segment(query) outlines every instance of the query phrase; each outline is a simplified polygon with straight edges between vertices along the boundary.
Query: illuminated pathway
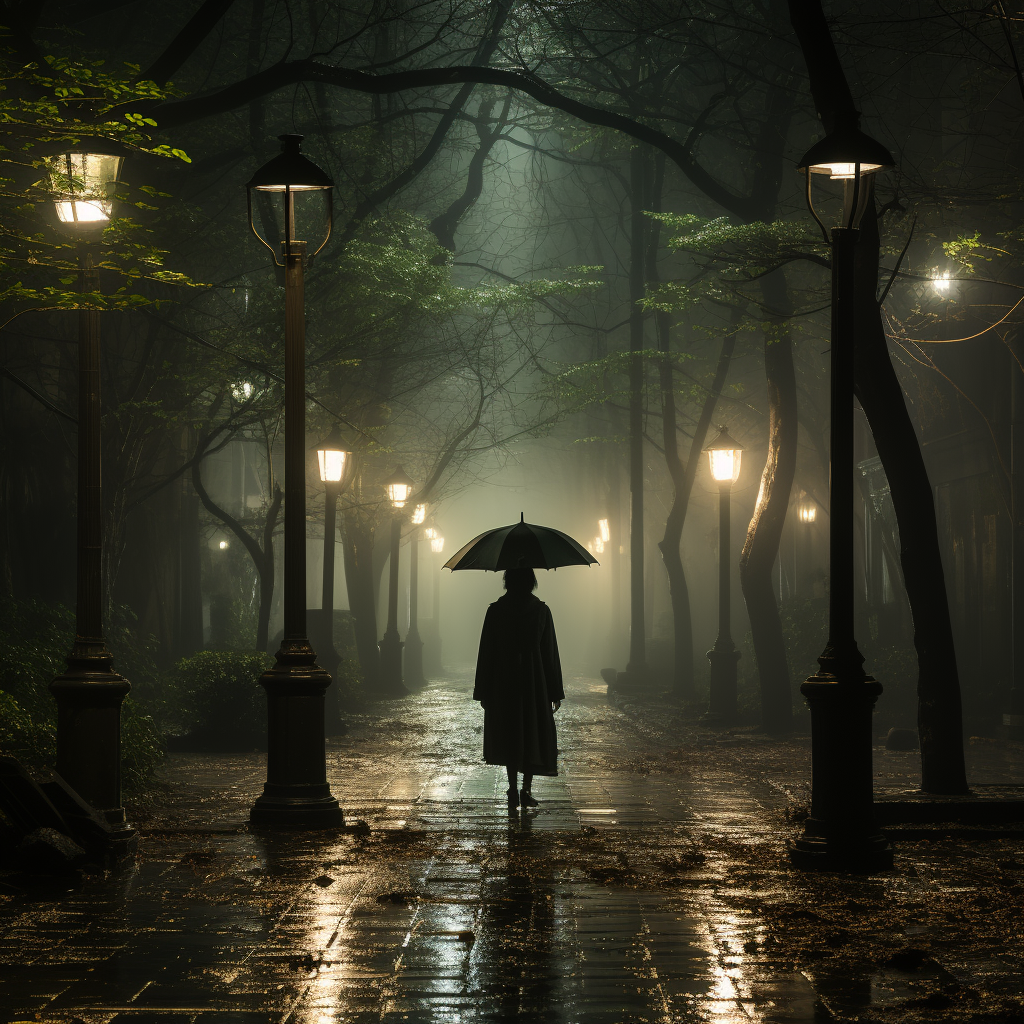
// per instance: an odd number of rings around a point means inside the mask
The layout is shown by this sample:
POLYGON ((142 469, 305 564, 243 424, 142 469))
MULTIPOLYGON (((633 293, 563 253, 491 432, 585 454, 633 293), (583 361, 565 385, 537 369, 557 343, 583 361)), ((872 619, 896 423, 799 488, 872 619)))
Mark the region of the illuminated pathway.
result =
MULTIPOLYGON (((665 721, 610 705, 600 682, 576 679, 559 714, 562 776, 535 782, 539 811, 509 819, 504 808, 505 775, 480 764, 479 712, 464 682, 445 682, 354 720, 351 734, 329 748, 330 780, 351 824, 362 819, 370 829, 318 837, 252 836, 244 817, 263 780, 260 755, 173 755, 160 776, 169 788, 158 810, 142 823, 142 856, 137 870, 122 877, 20 892, 9 878, 0 907, 0 1007, 9 1020, 157 1023, 204 1021, 370 1022, 551 1021, 569 1024, 849 1020, 957 989, 956 966, 938 955, 910 967, 891 957, 932 926, 926 911, 893 921, 893 901, 928 903, 927 854, 885 879, 805 878, 784 868, 787 799, 779 780, 800 783, 801 747, 770 745, 747 759, 705 735, 667 741, 665 721), (869 973, 852 976, 843 949, 860 950, 858 963, 877 961, 869 973)), ((1007 978, 1019 978, 1020 959, 1003 962, 1007 978)))

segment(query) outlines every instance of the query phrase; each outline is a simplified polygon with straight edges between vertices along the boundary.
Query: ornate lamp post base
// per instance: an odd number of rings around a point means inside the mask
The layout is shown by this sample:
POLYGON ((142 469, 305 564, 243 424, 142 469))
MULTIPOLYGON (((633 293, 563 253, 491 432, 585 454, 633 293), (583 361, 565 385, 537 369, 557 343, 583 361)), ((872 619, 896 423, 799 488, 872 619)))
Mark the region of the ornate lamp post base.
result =
POLYGON ((265 672, 259 681, 266 691, 268 700, 268 754, 267 777, 263 792, 250 810, 250 823, 257 828, 304 830, 337 828, 344 825, 343 812, 330 790, 326 777, 324 730, 325 692, 331 681, 330 675, 317 665, 312 649, 305 640, 282 644, 274 667, 265 672))
POLYGON ((384 696, 407 696, 408 692, 403 681, 403 644, 398 633, 389 629, 385 633, 379 644, 381 690, 384 696))
POLYGON ((706 654, 710 663, 709 698, 708 711, 701 720, 713 724, 728 724, 734 722, 737 716, 737 664, 741 655, 730 642, 723 646, 717 645, 706 654))
POLYGON ((94 650, 83 650, 81 646, 68 657, 68 670, 51 682, 50 689, 58 708, 57 774, 105 823, 103 851, 106 860, 117 862, 133 857, 137 847, 137 832, 128 824, 120 793, 120 713, 123 700, 131 688, 127 679, 111 670, 110 656, 102 642, 98 640, 94 650))
POLYGON ((821 674, 809 678, 800 688, 810 707, 812 719, 812 814, 806 821, 803 835, 790 850, 791 864, 800 869, 871 873, 892 869, 894 852, 876 823, 872 789, 872 750, 871 721, 874 705, 883 687, 870 677, 860 682, 839 682, 832 676, 821 674))

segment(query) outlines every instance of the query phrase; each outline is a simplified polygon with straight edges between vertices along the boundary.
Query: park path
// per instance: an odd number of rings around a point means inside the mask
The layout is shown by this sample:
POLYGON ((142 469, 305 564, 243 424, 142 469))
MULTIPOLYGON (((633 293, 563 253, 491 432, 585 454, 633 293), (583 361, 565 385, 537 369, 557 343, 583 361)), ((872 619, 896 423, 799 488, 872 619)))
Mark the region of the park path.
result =
MULTIPOLYGON (((897 872, 882 878, 797 877, 784 866, 791 793, 806 784, 806 749, 687 731, 656 709, 611 703, 600 680, 572 679, 559 718, 561 775, 534 783, 541 808, 509 818, 504 806, 504 773, 480 763, 480 715, 467 679, 455 677, 353 716, 349 734, 328 746, 329 778, 350 826, 344 833, 296 836, 249 833, 245 815, 263 780, 263 755, 170 755, 152 805, 136 809, 142 853, 134 871, 43 889, 6 878, 0 908, 0 1020, 69 1024, 223 1022, 546 1022, 572 1024, 643 1022, 802 1022, 863 1019, 933 1019, 894 1014, 961 983, 940 958, 901 963, 890 956, 944 929, 907 902, 941 912, 942 877, 929 882, 929 853, 900 858, 897 872), (841 957, 859 949, 856 972, 841 957)), ((1021 961, 983 950, 990 988, 1018 985, 1021 961)))

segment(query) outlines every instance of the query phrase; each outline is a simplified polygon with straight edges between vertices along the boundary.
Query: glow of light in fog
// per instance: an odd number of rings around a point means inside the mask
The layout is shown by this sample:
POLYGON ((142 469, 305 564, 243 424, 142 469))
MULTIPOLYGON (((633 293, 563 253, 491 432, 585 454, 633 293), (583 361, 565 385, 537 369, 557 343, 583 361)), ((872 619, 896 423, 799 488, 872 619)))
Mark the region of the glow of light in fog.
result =
POLYGON ((608 542, 610 539, 609 519, 599 519, 599 534, 602 542, 608 542))
POLYGON ((226 540, 221 540, 219 543, 219 550, 225 550, 230 546, 226 540))
POLYGON ((933 278, 932 283, 935 292, 941 295, 945 296, 949 294, 951 286, 951 272, 945 271, 933 278))
POLYGON ((411 520, 412 524, 417 525, 421 525, 425 519, 427 507, 425 503, 421 503, 416 505, 415 509, 412 515, 411 520))
POLYGON ((317 451, 320 475, 321 482, 338 482, 343 478, 347 452, 338 450, 322 449, 317 451))
POLYGON ((807 524, 811 524, 815 522, 816 516, 816 506, 812 505, 801 505, 798 512, 800 522, 807 524))
POLYGON ((441 536, 437 536, 431 539, 431 549, 433 553, 442 553, 444 548, 445 539, 441 536))
POLYGON ((593 554, 600 554, 604 552, 604 540, 599 536, 594 539, 593 546, 593 554))
POLYGON ((741 451, 732 449, 713 449, 708 452, 712 476, 715 481, 721 483, 728 482, 735 483, 739 476, 741 459, 741 451))

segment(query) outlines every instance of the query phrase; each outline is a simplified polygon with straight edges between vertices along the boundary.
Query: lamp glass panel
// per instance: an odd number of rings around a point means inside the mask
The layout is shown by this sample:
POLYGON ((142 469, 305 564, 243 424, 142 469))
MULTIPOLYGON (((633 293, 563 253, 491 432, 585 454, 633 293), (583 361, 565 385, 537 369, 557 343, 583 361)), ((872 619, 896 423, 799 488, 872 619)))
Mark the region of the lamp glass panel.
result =
POLYGON ((397 483, 387 485, 387 491, 389 499, 396 508, 403 508, 411 492, 411 486, 406 484, 397 483))
POLYGON ((57 214, 63 224, 86 227, 100 227, 110 221, 113 201, 122 161, 122 157, 103 154, 69 153, 47 158, 47 168, 57 214))
POLYGON ((444 548, 444 538, 439 536, 431 539, 431 549, 433 553, 442 553, 444 548))
POLYGON ((344 474, 347 452, 339 450, 321 449, 317 451, 318 457, 320 476, 322 482, 340 482, 344 474))
POLYGON ((309 253, 315 253, 325 241, 330 229, 330 207, 328 190, 297 187, 287 189, 283 186, 253 188, 253 215, 254 227, 261 238, 276 251, 289 241, 293 244, 304 243, 309 253), (289 205, 291 210, 289 219, 290 238, 286 237, 286 225, 285 210, 289 205))
POLYGON ((729 482, 735 483, 739 476, 742 450, 726 449, 713 449, 708 452, 712 476, 715 481, 721 483, 729 482))
MULTIPOLYGON (((815 173, 823 174, 828 173, 831 180, 851 180, 855 178, 857 165, 853 163, 836 162, 824 164, 812 164, 809 169, 815 173)), ((862 163, 860 167, 862 176, 882 170, 884 165, 871 163, 862 163)))
POLYGON ((816 506, 801 506, 799 510, 799 517, 801 522, 809 524, 815 522, 816 516, 816 506))
POLYGON ((436 528, 432 527, 427 527, 424 531, 425 538, 429 540, 433 540, 439 536, 436 528))
POLYGON ((599 534, 602 541, 607 543, 610 539, 610 528, 608 519, 599 519, 599 534))
POLYGON ((416 505, 411 518, 411 522, 415 525, 419 525, 423 523, 425 519, 427 507, 425 503, 420 503, 416 505))

